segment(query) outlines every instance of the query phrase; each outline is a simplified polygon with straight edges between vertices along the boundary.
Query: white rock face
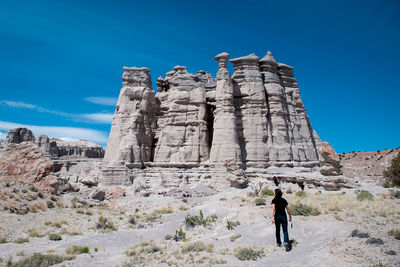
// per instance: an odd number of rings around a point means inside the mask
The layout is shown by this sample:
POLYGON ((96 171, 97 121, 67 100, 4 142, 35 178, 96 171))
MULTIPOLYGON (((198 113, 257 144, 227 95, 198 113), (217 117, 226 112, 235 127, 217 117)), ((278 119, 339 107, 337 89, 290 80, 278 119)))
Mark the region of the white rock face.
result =
POLYGON ((182 165, 195 166, 209 159, 208 136, 206 114, 206 92, 204 84, 192 74, 186 72, 186 67, 180 66, 176 66, 172 72, 167 73, 165 81, 165 86, 156 97, 162 103, 161 108, 165 110, 161 116, 158 124, 161 128, 159 133, 154 156, 154 162, 167 166, 182 165))
MULTIPOLYGON (((252 173, 251 177, 255 177, 271 167, 302 168, 319 173, 306 181, 316 185, 323 175, 341 175, 336 166, 321 156, 323 150, 319 150, 323 145, 317 134, 312 128, 300 96, 297 82, 294 77, 292 67, 276 62, 270 51, 261 60, 254 54, 229 60, 233 63, 234 71, 232 77, 227 69, 229 53, 224 52, 214 57, 218 62, 218 71, 215 79, 207 71, 198 71, 195 75, 188 73, 185 66, 176 66, 163 77, 157 78, 157 93, 155 97, 150 83, 149 68, 124 68, 123 83, 113 121, 102 169, 101 184, 133 184, 145 188, 159 188, 180 186, 182 179, 189 181, 203 181, 223 187, 228 180, 242 179, 247 181, 247 174, 252 173), (240 175, 229 173, 223 168, 229 163, 238 166, 240 175), (186 176, 180 176, 176 170, 184 170, 186 176), (321 168, 329 164, 329 170, 321 168), (216 177, 225 181, 215 181, 216 177), (204 177, 199 173, 207 172, 204 177)), ((323 186, 329 186, 329 178, 324 179, 323 186)), ((343 179, 339 177, 334 188, 343 179)))
POLYGON ((151 86, 151 80, 148 68, 124 67, 125 72, 122 77, 123 83, 123 87, 120 93, 113 119, 106 151, 103 162, 105 166, 109 167, 116 166, 142 167, 144 162, 152 160, 152 150, 155 122, 155 111, 156 105, 154 92, 151 86))
POLYGON ((58 139, 54 138, 50 139, 47 135, 42 135, 37 138, 36 143, 44 155, 52 159, 62 159, 85 158, 104 158, 104 149, 99 145, 89 141, 85 140, 69 141, 65 141, 58 139))
POLYGON ((219 69, 217 74, 216 95, 215 97, 216 101, 216 108, 214 112, 213 135, 212 144, 210 154, 210 162, 220 166, 223 166, 228 161, 232 160, 236 163, 242 163, 241 149, 239 143, 237 124, 237 113, 235 108, 233 92, 233 83, 227 68, 227 60, 230 54, 226 53, 221 53, 215 57, 219 64, 219 69))
POLYGON ((234 91, 239 107, 237 108, 238 122, 238 131, 241 145, 242 161, 246 166, 261 167, 268 167, 269 157, 267 142, 268 138, 267 109, 265 90, 261 74, 259 70, 259 58, 254 54, 229 60, 234 64, 234 73, 232 77, 234 84, 234 91))
POLYGON ((288 108, 288 122, 289 136, 292 149, 293 161, 296 162, 302 162, 319 161, 317 146, 313 130, 301 99, 297 82, 294 77, 293 72, 293 68, 285 64, 278 64, 278 73, 284 87, 286 99, 286 103, 288 108))

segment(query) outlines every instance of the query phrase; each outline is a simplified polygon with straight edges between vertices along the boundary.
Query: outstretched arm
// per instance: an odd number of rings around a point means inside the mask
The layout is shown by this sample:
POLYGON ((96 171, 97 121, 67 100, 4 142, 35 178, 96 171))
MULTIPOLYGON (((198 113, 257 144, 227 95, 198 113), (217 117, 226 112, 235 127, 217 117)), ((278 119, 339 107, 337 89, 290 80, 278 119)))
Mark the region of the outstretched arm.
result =
POLYGON ((292 215, 288 204, 286 207, 287 212, 289 216, 289 221, 292 221, 292 215))
POLYGON ((271 216, 271 220, 273 224, 274 223, 275 209, 275 204, 272 204, 271 216))

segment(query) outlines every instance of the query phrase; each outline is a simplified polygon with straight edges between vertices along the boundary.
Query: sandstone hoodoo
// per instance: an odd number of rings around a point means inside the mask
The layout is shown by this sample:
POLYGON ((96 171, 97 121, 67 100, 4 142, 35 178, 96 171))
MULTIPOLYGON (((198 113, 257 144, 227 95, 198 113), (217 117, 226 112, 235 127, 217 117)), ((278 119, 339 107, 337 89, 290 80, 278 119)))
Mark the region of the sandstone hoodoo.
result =
POLYGON ((228 162, 237 164, 247 174, 256 173, 267 176, 279 169, 292 173, 306 173, 305 168, 311 173, 319 173, 319 178, 307 178, 303 180, 320 186, 319 182, 339 184, 343 182, 338 165, 328 160, 320 154, 322 144, 317 134, 312 128, 299 93, 298 84, 294 76, 292 67, 275 61, 270 51, 261 60, 256 54, 230 59, 234 71, 232 77, 227 69, 229 54, 224 52, 214 57, 218 64, 218 71, 215 79, 207 71, 200 71, 195 74, 188 73, 186 67, 178 65, 157 80, 157 95, 153 92, 149 68, 126 67, 122 77, 123 83, 113 120, 102 169, 103 174, 101 180, 102 184, 131 184, 139 181, 143 185, 158 180, 160 184, 165 186, 166 182, 178 185, 195 177, 195 181, 208 180, 210 184, 218 184, 217 180, 227 178, 225 168, 228 162), (322 174, 332 177, 328 181, 322 174))

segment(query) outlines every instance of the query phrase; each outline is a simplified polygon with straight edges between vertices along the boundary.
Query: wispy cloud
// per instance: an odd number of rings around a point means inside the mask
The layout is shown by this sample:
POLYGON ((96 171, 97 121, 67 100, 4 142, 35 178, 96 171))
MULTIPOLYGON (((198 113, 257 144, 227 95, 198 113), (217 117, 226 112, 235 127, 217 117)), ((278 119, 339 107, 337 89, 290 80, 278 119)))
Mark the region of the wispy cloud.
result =
POLYGON ((96 122, 108 124, 112 122, 113 114, 109 113, 92 113, 88 114, 81 114, 80 117, 84 119, 86 119, 90 121, 96 121, 96 122))
POLYGON ((110 124, 112 120, 113 114, 111 113, 105 113, 103 112, 99 113, 79 114, 75 114, 52 110, 36 105, 31 104, 17 101, 13 101, 1 100, 0 104, 10 107, 15 108, 21 108, 34 110, 39 112, 44 113, 52 114, 72 119, 76 121, 89 123, 110 124))
POLYGON ((107 97, 88 97, 84 99, 84 100, 90 103, 102 105, 107 106, 115 106, 117 103, 117 98, 107 97))
POLYGON ((36 109, 37 107, 36 105, 28 104, 22 102, 14 101, 1 101, 1 103, 6 105, 10 107, 23 108, 32 109, 36 109))
MULTIPOLYGON (((36 137, 42 134, 45 134, 52 138, 62 138, 65 140, 76 140, 83 139, 97 143, 102 145, 106 145, 108 137, 106 132, 86 128, 70 127, 46 126, 42 126, 21 124, 17 123, 4 121, 0 121, 0 130, 7 131, 10 129, 21 127, 24 127, 32 130, 36 137)), ((0 131, 0 137, 5 134, 0 131)))
POLYGON ((7 134, 7 133, 0 131, 0 140, 2 140, 6 138, 7 134))

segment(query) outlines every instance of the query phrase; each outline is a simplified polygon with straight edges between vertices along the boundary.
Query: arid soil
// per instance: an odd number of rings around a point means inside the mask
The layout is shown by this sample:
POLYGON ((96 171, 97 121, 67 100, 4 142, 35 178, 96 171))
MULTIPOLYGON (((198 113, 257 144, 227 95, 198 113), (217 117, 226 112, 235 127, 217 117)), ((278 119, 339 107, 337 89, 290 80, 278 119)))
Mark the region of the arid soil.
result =
MULTIPOLYGON (((293 212, 302 212, 308 216, 293 216, 293 228, 289 228, 290 237, 293 241, 293 249, 289 252, 275 245, 275 229, 270 220, 270 203, 273 196, 263 195, 266 205, 257 206, 253 188, 239 189, 233 188, 210 196, 187 198, 176 198, 154 195, 147 197, 136 197, 131 187, 125 187, 126 195, 94 205, 78 202, 74 192, 57 196, 43 193, 29 185, 18 182, 1 182, 0 241, 0 265, 13 264, 31 257, 35 253, 59 255, 66 260, 55 266, 281 266, 372 266, 380 263, 390 266, 400 266, 400 230, 400 199, 396 198, 394 192, 379 186, 362 182, 359 188, 342 190, 338 192, 329 192, 306 189, 303 194, 295 184, 283 184, 284 197, 288 200, 293 212), (373 199, 357 200, 361 189, 371 191, 373 199), (196 220, 184 220, 198 215, 200 225, 196 225, 196 220), (300 209, 300 203, 312 209, 300 209)), ((265 187, 274 189, 273 183, 265 183, 265 187)))
POLYGON ((389 149, 381 151, 363 152, 351 152, 342 154, 338 154, 341 160, 340 162, 343 167, 342 169, 345 176, 358 179, 358 180, 365 181, 382 185, 385 180, 383 173, 391 163, 392 159, 397 156, 400 151, 400 147, 396 149, 389 149))

